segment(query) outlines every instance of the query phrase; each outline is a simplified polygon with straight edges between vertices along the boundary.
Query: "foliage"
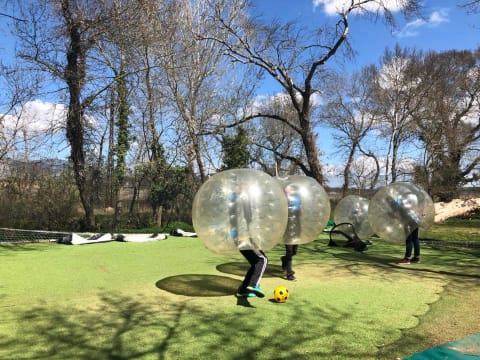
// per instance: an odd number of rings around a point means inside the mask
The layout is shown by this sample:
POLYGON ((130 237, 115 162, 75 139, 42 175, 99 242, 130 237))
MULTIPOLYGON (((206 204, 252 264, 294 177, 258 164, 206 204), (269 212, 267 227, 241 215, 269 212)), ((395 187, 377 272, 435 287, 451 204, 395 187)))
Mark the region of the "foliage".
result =
POLYGON ((127 95, 127 90, 125 78, 125 74, 123 72, 115 78, 117 94, 118 110, 116 125, 118 129, 117 132, 117 143, 115 149, 116 161, 114 186, 114 190, 117 194, 124 181, 126 170, 126 157, 130 146, 129 131, 129 115, 127 95))
POLYGON ((188 168, 177 166, 162 171, 162 177, 155 179, 155 182, 151 186, 149 201, 153 204, 163 207, 168 210, 164 216, 163 222, 168 222, 172 219, 183 219, 192 217, 190 211, 196 185, 191 182, 193 178, 188 168))
POLYGON ((225 135, 222 140, 223 161, 222 170, 237 168, 244 168, 248 167, 250 156, 248 149, 249 142, 246 131, 243 127, 238 127, 235 135, 225 135))
POLYGON ((181 229, 190 232, 194 232, 193 226, 189 223, 184 222, 180 221, 174 221, 161 226, 155 224, 147 223, 142 226, 129 227, 122 224, 117 228, 117 233, 142 233, 146 234, 157 233, 163 233, 170 234, 172 230, 181 229))
POLYGON ((57 176, 41 174, 36 174, 26 185, 25 178, 10 179, 10 183, 0 190, 0 226, 7 227, 27 229, 46 230, 69 230, 79 216, 78 211, 78 196, 71 171, 66 170, 57 176), (24 185, 20 186, 22 182, 24 185))
POLYGON ((413 57, 407 72, 414 78, 425 79, 417 84, 416 92, 420 92, 421 106, 412 110, 411 115, 416 127, 415 133, 425 151, 425 159, 426 174, 430 174, 429 185, 432 195, 443 201, 449 201, 458 196, 459 190, 463 185, 477 181, 478 174, 476 172, 480 159, 477 146, 480 130, 478 110, 478 98, 480 94, 480 73, 477 68, 480 61, 480 52, 467 50, 461 51, 451 50, 443 52, 429 52, 420 57, 413 57))
POLYGON ((172 221, 174 222, 167 223, 163 228, 162 226, 161 232, 165 233, 169 233, 173 230, 180 229, 189 232, 195 232, 195 231, 192 224, 179 221, 172 221))

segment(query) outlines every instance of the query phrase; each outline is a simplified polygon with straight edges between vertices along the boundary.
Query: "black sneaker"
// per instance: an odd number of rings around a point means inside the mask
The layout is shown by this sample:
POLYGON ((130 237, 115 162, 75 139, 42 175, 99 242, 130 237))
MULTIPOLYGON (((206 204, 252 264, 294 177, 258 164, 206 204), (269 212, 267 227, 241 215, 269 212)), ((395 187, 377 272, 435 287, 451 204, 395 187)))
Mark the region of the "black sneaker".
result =
POLYGON ((244 292, 237 292, 236 295, 237 298, 242 298, 253 297, 257 296, 252 292, 248 291, 244 292))
POLYGON ((294 277, 295 272, 293 271, 289 272, 288 271, 284 277, 281 277, 286 280, 293 281, 297 280, 296 279, 295 275, 294 277))
POLYGON ((419 263, 420 261, 419 257, 414 257, 409 261, 412 263, 419 263))

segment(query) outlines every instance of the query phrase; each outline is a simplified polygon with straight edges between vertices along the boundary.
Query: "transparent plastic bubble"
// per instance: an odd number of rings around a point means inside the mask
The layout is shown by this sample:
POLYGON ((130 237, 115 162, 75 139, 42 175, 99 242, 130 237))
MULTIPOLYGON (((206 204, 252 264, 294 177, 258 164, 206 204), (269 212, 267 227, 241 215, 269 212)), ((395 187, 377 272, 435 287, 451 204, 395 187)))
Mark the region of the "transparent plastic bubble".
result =
POLYGON ((315 241, 323 230, 330 216, 330 201, 327 193, 321 185, 314 179, 310 177, 297 175, 293 175, 285 178, 278 178, 279 183, 282 184, 287 200, 288 210, 288 217, 286 229, 283 239, 285 244, 300 244, 315 241))
POLYGON ((369 222, 368 218, 369 200, 360 196, 354 195, 348 195, 339 201, 335 208, 333 220, 334 219, 335 224, 345 223, 349 223, 353 225, 353 229, 360 239, 365 239, 373 235, 374 232, 369 222))
POLYGON ((413 230, 418 226, 420 234, 431 226, 434 221, 435 212, 433 200, 421 187, 412 183, 404 182, 397 182, 386 186, 378 190, 369 203, 368 219, 375 233, 382 238, 386 240, 397 241, 404 241, 413 230))
POLYGON ((215 174, 202 185, 195 196, 192 207, 192 220, 194 228, 198 236, 210 251, 222 254, 236 253, 240 250, 249 249, 257 249, 268 250, 282 241, 287 221, 287 202, 282 188, 276 179, 261 171, 252 169, 232 169, 215 174))

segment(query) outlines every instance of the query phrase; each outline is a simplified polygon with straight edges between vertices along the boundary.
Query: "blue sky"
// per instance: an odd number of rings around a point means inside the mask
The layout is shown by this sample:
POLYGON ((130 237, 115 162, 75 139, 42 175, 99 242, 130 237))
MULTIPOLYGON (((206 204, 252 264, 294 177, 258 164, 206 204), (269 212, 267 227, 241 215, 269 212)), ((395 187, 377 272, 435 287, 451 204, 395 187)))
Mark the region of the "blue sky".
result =
MULTIPOLYGON (((463 0, 424 0, 423 18, 403 19, 396 11, 398 29, 391 29, 380 21, 376 23, 361 17, 353 15, 349 18, 350 24, 349 41, 357 54, 355 61, 351 65, 352 70, 365 65, 378 62, 386 47, 392 48, 397 43, 402 47, 414 47, 418 49, 442 51, 452 49, 475 49, 480 46, 480 14, 469 14, 467 10, 459 7, 463 0)), ((307 26, 321 26, 327 22, 336 21, 337 17, 326 13, 324 3, 331 3, 344 0, 253 0, 254 5, 266 16, 287 20, 299 20, 307 26)), ((395 0, 386 0, 391 2, 395 0)))
MULTIPOLYGON (((414 19, 402 20, 399 16, 398 23, 398 29, 392 33, 391 29, 380 22, 374 23, 358 16, 350 16, 350 27, 349 40, 357 55, 355 62, 351 65, 352 69, 359 68, 364 65, 378 62, 386 46, 391 48, 397 43, 403 47, 414 47, 425 50, 474 49, 480 46, 480 14, 470 14, 464 9, 457 6, 467 0, 424 0, 423 19, 414 19)), ((252 0, 253 4, 266 16, 289 20, 297 19, 310 26, 320 26, 329 21, 335 21, 337 18, 325 12, 325 3, 344 2, 346 0, 252 0)), ((13 55, 11 39, 6 34, 6 18, 0 17, 0 56, 3 61, 7 60, 13 55)), ((384 0, 388 2, 395 2, 395 0, 384 0)))
MULTIPOLYGON (((403 19, 400 13, 396 11, 397 28, 393 29, 380 21, 374 22, 363 17, 353 15, 349 17, 350 24, 349 41, 357 56, 349 65, 348 70, 357 70, 368 64, 377 64, 387 47, 391 49, 398 43, 402 48, 408 47, 426 51, 430 50, 441 51, 453 49, 461 50, 466 49, 472 50, 480 47, 480 14, 471 14, 465 9, 457 6, 465 1, 457 0, 425 0, 423 4, 422 17, 403 19)), ((345 0, 254 0, 257 9, 266 16, 286 20, 299 20, 306 26, 320 26, 339 19, 335 15, 327 13, 328 6, 336 2, 345 2, 345 0)), ((329 166, 339 166, 343 161, 338 155, 337 148, 332 140, 330 130, 321 127, 318 132, 318 145, 322 154, 322 164, 329 166)), ((271 95, 280 90, 277 84, 273 80, 268 80, 259 89, 260 95, 271 95)), ((338 183, 334 179, 330 178, 330 182, 338 183)), ((395 0, 384 0, 388 2, 395 3, 395 0)))
MULTIPOLYGON (((480 46, 480 14, 469 14, 467 10, 457 6, 467 0, 424 0, 423 19, 416 18, 405 20, 398 16, 398 28, 393 31, 381 22, 374 23, 364 18, 354 15, 350 17, 350 25, 349 40, 357 55, 355 61, 351 65, 351 69, 358 69, 366 64, 377 63, 387 46, 391 48, 397 43, 402 47, 414 47, 425 50, 474 49, 480 46)), ((266 16, 287 20, 298 19, 308 26, 321 26, 338 18, 332 14, 326 14, 327 5, 337 2, 345 2, 345 0, 251 0, 256 8, 266 16)), ((4 62, 12 59, 13 52, 13 45, 6 33, 6 18, 0 17, 0 57, 4 62)), ((270 87, 275 83, 268 81, 261 91, 270 92, 279 90, 270 87)), ((383 1, 395 3, 397 0, 385 0, 383 1)))

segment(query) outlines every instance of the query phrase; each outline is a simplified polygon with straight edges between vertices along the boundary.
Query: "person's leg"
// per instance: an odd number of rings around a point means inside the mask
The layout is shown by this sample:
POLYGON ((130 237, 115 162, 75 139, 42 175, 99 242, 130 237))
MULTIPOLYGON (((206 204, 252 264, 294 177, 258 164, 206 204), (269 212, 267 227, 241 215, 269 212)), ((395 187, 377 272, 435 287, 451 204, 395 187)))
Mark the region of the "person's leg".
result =
POLYGON ((253 271, 250 278, 249 283, 246 288, 248 292, 253 292, 256 296, 260 297, 264 297, 265 295, 259 286, 260 281, 263 276, 264 272, 265 272, 268 261, 267 257, 263 251, 259 250, 252 250, 252 258, 253 262, 251 268, 252 266, 253 271))
POLYGON ((411 255, 413 246, 413 243, 410 237, 409 235, 406 240, 406 247, 404 259, 409 259, 411 255))
POLYGON ((286 272, 286 278, 289 280, 295 280, 294 273, 292 266, 292 261, 293 257, 297 254, 298 245, 285 245, 285 249, 286 251, 285 256, 282 257, 282 267, 286 272))
POLYGON ((294 254, 294 245, 290 245, 286 244, 285 247, 285 256, 284 254, 281 258, 282 264, 282 268, 283 270, 287 270, 292 267, 291 266, 292 262, 292 258, 294 254))
POLYGON ((254 293, 256 296, 263 297, 264 294, 259 287, 259 283, 266 269, 268 261, 267 257, 262 250, 241 250, 242 255, 246 258, 250 265, 250 267, 246 274, 242 283, 238 290, 239 294, 250 292, 254 293))
POLYGON ((418 228, 417 228, 411 232, 408 236, 406 240, 406 245, 405 258, 410 258, 415 245, 415 252, 419 252, 418 232, 418 228))
POLYGON ((418 235, 418 228, 417 228, 411 233, 413 248, 413 257, 412 261, 417 262, 419 262, 420 252, 420 243, 418 235))
POLYGON ((292 245, 292 251, 291 249, 292 253, 292 257, 296 255, 297 253, 298 245, 292 245))
POLYGON ((267 263, 268 263, 268 259, 264 252, 260 250, 253 250, 253 251, 255 255, 255 261, 253 265, 253 271, 252 275, 250 279, 250 286, 257 287, 259 286, 259 283, 266 269, 267 263))
POLYGON ((254 272, 254 265, 256 261, 256 257, 253 252, 253 250, 240 250, 240 252, 246 259, 250 265, 250 266, 244 277, 244 279, 238 289, 238 293, 242 293, 246 292, 246 287, 251 284, 250 283, 254 272))

